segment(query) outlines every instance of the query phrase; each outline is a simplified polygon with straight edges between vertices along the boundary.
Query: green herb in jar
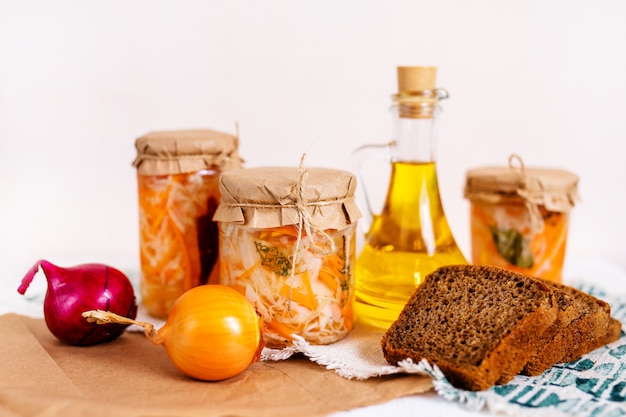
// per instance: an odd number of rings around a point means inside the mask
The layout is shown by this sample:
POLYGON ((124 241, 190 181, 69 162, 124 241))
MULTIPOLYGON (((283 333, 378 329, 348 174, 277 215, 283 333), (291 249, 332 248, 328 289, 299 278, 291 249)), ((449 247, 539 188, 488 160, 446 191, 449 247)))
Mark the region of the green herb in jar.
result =
POLYGON ((288 256, 282 253, 278 248, 265 245, 259 242, 255 242, 256 248, 261 258, 263 266, 280 276, 287 276, 291 268, 291 262, 288 256))
POLYGON ((533 255, 530 248, 529 242, 524 239, 521 233, 516 230, 494 227, 491 228, 491 233, 498 252, 500 255, 513 265, 526 268, 531 268, 534 263, 533 255))

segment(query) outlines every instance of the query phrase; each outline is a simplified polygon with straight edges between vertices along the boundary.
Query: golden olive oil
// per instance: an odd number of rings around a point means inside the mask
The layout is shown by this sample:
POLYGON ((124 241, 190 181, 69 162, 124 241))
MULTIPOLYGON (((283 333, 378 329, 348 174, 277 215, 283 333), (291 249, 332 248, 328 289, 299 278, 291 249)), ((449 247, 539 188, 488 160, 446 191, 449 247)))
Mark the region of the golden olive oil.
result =
POLYGON ((467 264, 466 260, 456 243, 448 224, 441 202, 438 185, 435 162, 393 162, 390 182, 385 203, 382 212, 374 217, 371 227, 365 238, 364 247, 356 262, 356 313, 360 321, 382 328, 388 328, 396 319, 410 296, 427 274, 444 265, 455 264, 467 264))

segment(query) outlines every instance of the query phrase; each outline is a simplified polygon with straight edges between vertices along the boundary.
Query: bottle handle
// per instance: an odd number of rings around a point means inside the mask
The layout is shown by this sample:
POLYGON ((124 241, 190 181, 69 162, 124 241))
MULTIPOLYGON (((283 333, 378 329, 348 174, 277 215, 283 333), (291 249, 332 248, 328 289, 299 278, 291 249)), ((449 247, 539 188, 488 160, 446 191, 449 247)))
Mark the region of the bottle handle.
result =
POLYGON ((359 225, 367 232, 372 224, 373 220, 377 215, 372 208, 372 202, 366 186, 367 181, 364 175, 366 162, 376 160, 389 163, 391 160, 391 149, 393 145, 393 141, 390 142, 382 144, 369 144, 363 145, 355 149, 351 154, 349 159, 351 171, 356 174, 357 180, 356 195, 357 201, 364 211, 362 219, 359 221, 359 225))

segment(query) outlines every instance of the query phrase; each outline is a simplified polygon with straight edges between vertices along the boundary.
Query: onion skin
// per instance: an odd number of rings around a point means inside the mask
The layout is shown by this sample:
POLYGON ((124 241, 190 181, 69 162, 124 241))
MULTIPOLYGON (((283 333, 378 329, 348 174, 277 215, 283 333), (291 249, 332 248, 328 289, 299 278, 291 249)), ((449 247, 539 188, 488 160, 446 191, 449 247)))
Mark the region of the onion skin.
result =
POLYGON ((238 375, 259 359, 264 344, 262 334, 262 321, 252 304, 239 292, 229 287, 221 285, 201 285, 188 290, 175 302, 164 325, 156 333, 152 339, 154 343, 163 345, 174 365, 183 373, 193 378, 208 381, 217 381, 227 379, 238 375))
POLYGON ((40 260, 28 271, 18 289, 19 294, 24 294, 41 265, 48 282, 48 286, 44 301, 44 317, 47 327, 55 337, 64 343, 77 346, 86 346, 111 341, 120 336, 128 325, 118 324, 109 324, 102 326, 89 322, 82 317, 81 313, 86 310, 95 309, 105 309, 130 318, 135 318, 137 313, 137 304, 133 288, 127 277, 120 271, 107 265, 94 263, 80 265, 68 268, 62 268, 44 260, 40 260))

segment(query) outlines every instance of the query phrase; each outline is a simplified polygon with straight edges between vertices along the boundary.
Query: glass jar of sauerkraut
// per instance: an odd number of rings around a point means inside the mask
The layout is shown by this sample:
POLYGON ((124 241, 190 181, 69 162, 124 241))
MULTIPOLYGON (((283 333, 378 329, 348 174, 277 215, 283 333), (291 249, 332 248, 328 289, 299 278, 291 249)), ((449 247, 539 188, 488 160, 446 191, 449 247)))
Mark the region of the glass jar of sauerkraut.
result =
POLYGON ((159 318, 166 318, 174 302, 183 292, 197 285, 218 281, 218 239, 217 224, 211 220, 219 202, 218 176, 225 170, 241 167, 241 160, 238 154, 238 137, 210 130, 183 130, 178 131, 160 131, 149 133, 136 139, 137 156, 133 164, 137 169, 139 214, 141 274, 139 284, 142 304, 150 315, 159 318))
POLYGON ((221 201, 214 218, 219 224, 220 260, 220 283, 233 287, 245 295, 254 305, 264 321, 264 336, 267 346, 278 348, 290 345, 296 334, 312 344, 328 344, 344 338, 352 329, 354 320, 354 268, 356 245, 356 222, 361 215, 354 200, 356 180, 349 172, 320 168, 301 169, 284 167, 234 170, 223 174, 220 181, 221 201))
POLYGON ((525 167, 520 157, 513 154, 509 159, 509 166, 476 168, 468 171, 466 177, 465 196, 470 202, 470 219, 472 263, 492 265, 556 282, 561 282, 568 234, 570 212, 578 198, 577 188, 578 177, 570 172, 558 169, 525 167))

